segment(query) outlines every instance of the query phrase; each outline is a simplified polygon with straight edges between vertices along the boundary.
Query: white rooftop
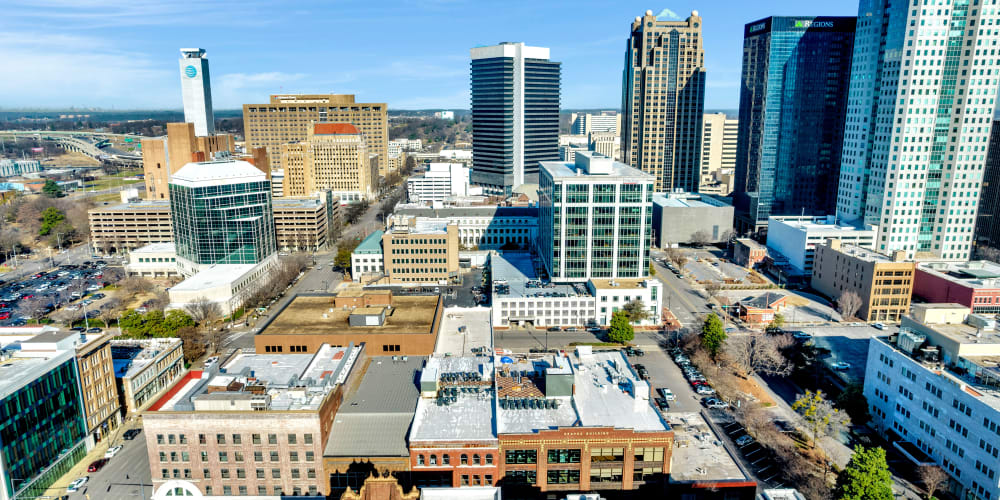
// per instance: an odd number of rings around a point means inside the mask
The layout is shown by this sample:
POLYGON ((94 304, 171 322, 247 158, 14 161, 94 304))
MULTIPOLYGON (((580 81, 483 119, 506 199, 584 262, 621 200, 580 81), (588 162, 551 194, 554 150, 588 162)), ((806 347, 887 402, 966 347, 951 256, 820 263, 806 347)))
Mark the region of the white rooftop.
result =
POLYGON ((459 392, 455 402, 447 405, 438 405, 436 399, 431 397, 422 397, 418 402, 410 434, 411 443, 417 442, 462 441, 496 442, 497 436, 493 386, 487 383, 492 379, 493 369, 493 358, 482 356, 464 356, 462 357, 430 357, 424 370, 440 381, 441 374, 450 373, 472 372, 482 374, 484 385, 480 387, 478 392, 459 392))
POLYGON ((75 355, 74 350, 65 350, 61 351, 55 351, 45 356, 23 357, 13 357, 0 362, 0 401, 67 361, 75 355))
POLYGON ((598 180, 606 180, 610 178, 624 178, 635 179, 641 182, 653 182, 655 178, 651 175, 624 163, 618 162, 609 158, 585 154, 591 152, 578 152, 575 162, 553 161, 544 161, 540 162, 541 169, 547 171, 553 179, 558 180, 565 178, 574 178, 598 180), (597 165, 586 166, 588 161, 596 161, 597 165))
POLYGON ((670 429, 660 415, 659 411, 651 405, 649 384, 638 377, 625 355, 618 351, 587 354, 580 356, 575 352, 569 356, 574 372, 575 393, 573 398, 582 426, 609 426, 632 429, 638 431, 662 431, 670 429))
POLYGON ((248 162, 240 160, 226 160, 222 161, 193 162, 185 165, 171 176, 170 183, 192 187, 207 186, 236 183, 257 182, 266 180, 266 174, 248 162))
POLYGON ((179 338, 152 338, 150 339, 114 339, 110 340, 112 357, 116 378, 126 378, 133 377, 152 363, 162 354, 175 347, 181 342, 179 338))
POLYGON ((466 356, 473 353, 473 348, 480 349, 485 348, 490 352, 493 347, 491 320, 491 309, 482 307, 474 308, 445 308, 437 339, 434 354, 439 355, 466 356))
POLYGON ((175 243, 171 242, 167 243, 154 243, 148 244, 133 250, 129 253, 134 254, 153 254, 176 253, 176 248, 175 243))
POLYGON ((197 273, 171 288, 171 291, 176 292, 188 291, 195 292, 230 284, 255 268, 259 264, 216 264, 197 273))
POLYGON ((768 225, 779 224, 804 231, 808 233, 821 233, 834 235, 839 234, 855 232, 874 232, 874 227, 870 226, 866 227, 859 227, 842 221, 838 221, 836 216, 829 216, 770 216, 768 225))

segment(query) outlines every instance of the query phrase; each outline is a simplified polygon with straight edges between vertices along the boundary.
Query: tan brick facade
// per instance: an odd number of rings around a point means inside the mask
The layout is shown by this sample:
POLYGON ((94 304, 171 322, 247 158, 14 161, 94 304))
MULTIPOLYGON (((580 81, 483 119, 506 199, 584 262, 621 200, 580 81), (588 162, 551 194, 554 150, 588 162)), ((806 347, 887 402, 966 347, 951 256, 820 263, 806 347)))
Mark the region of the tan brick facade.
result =
POLYGON ((448 223, 444 232, 426 233, 410 226, 394 224, 383 236, 383 268, 391 283, 400 284, 437 283, 442 280, 450 282, 458 276, 459 265, 458 260, 459 242, 457 225, 448 223))
POLYGON ((861 306, 856 315, 859 319, 870 322, 897 322, 909 312, 914 282, 915 263, 903 261, 906 252, 896 252, 891 258, 853 245, 842 245, 840 240, 828 240, 827 244, 816 246, 812 279, 812 287, 836 301, 846 292, 853 291, 861 298, 861 306))
POLYGON ((268 104, 244 104, 243 111, 245 136, 248 147, 266 146, 272 168, 286 168, 281 157, 281 145, 307 140, 312 123, 349 123, 359 128, 362 133, 369 152, 378 155, 377 171, 384 176, 387 172, 388 127, 387 108, 386 103, 354 103, 354 95, 325 94, 321 95, 272 95, 268 104))
POLYGON ((233 135, 221 134, 205 137, 199 137, 195 135, 193 123, 167 123, 167 136, 142 140, 143 166, 146 189, 146 198, 152 200, 169 200, 168 182, 171 175, 185 165, 196 160, 196 153, 200 153, 201 160, 210 158, 211 153, 222 151, 233 152, 235 145, 233 135))
POLYGON ((98 441, 115 429, 121 421, 120 406, 116 387, 110 343, 110 333, 87 343, 77 349, 77 359, 84 411, 88 430, 98 441))

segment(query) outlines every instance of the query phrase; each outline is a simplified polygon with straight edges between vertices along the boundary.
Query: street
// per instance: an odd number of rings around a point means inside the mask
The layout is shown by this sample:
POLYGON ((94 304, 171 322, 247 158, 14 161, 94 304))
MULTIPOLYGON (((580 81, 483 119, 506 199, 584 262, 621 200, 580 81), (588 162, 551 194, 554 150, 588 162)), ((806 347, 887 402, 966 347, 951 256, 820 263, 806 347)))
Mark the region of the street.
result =
MULTIPOLYGON (((123 499, 144 499, 152 496, 152 482, 146 443, 144 433, 140 433, 135 439, 126 441, 122 438, 124 426, 115 435, 111 444, 124 445, 123 449, 102 468, 98 471, 90 473, 86 472, 89 465, 102 457, 109 446, 106 442, 98 443, 88 456, 75 465, 70 471, 48 489, 47 495, 66 495, 66 489, 70 482, 81 477, 89 476, 89 481, 80 491, 68 494, 70 500, 123 499)), ((138 424, 134 423, 128 427, 136 428, 138 424)))
MULTIPOLYGON (((651 259, 652 264, 656 272, 655 277, 665 284, 664 292, 663 305, 675 315, 683 327, 690 327, 699 323, 702 317, 710 311, 707 306, 706 298, 688 282, 684 278, 676 276, 673 272, 651 259)), ((663 257, 662 252, 656 252, 653 257, 663 257)))

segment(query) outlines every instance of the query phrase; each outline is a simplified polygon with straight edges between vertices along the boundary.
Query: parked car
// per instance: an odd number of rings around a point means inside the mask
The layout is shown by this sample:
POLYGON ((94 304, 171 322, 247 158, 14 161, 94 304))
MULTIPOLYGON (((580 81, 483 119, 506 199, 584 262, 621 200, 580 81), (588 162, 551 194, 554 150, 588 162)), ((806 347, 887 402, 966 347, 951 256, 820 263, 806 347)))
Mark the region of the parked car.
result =
POLYGON ((812 338, 812 335, 808 333, 800 331, 797 331, 792 334, 793 338, 797 339, 798 340, 807 340, 812 338))
POLYGON ((547 328, 547 331, 552 332, 556 332, 560 331, 560 328, 555 326, 554 326, 547 328))
POLYGON ((674 394, 670 389, 666 388, 660 388, 656 390, 664 400, 668 401, 672 401, 676 400, 676 396, 674 394))
POLYGON ((754 438, 748 434, 746 434, 736 439, 735 442, 738 446, 743 447, 748 445, 754 442, 754 438))
POLYGON ((95 285, 91 285, 86 288, 87 291, 96 291, 101 289, 101 286, 97 284, 93 284, 95 285))
POLYGON ((70 484, 67 488, 67 492, 71 493, 78 491, 85 485, 86 485, 89 480, 89 476, 84 476, 86 477, 79 478, 70 483, 70 484))
POLYGON ((130 429, 126 431, 123 435, 124 440, 133 440, 137 435, 141 433, 141 429, 135 428, 137 429, 130 429))
POLYGON ((92 301, 93 300, 98 300, 102 299, 106 297, 106 295, 102 293, 97 293, 91 296, 92 301))
POLYGON ((669 410, 669 405, 667 401, 665 399, 661 398, 655 398, 654 401, 658 409, 662 411, 666 411, 669 410))
POLYGON ((699 385, 695 390, 696 393, 702 395, 713 395, 717 392, 708 385, 699 385))
POLYGON ((724 401, 720 400, 716 398, 707 398, 703 400, 703 402, 707 408, 716 409, 724 409, 729 407, 729 404, 724 401))
POLYGON ((123 449, 123 445, 117 445, 119 446, 112 447, 107 450, 104 456, 107 459, 113 458, 115 455, 123 449))
POLYGON ((90 333, 97 334, 102 333, 102 329, 98 327, 93 327, 86 330, 86 333, 90 333))
POLYGON ((576 327, 570 327, 565 330, 568 332, 577 332, 580 330, 576 327))
POLYGON ((873 327, 879 330, 884 330, 885 326, 883 323, 873 323, 872 326, 873 327))
POLYGON ((642 349, 629 346, 624 349, 625 354, 628 356, 635 356, 640 357, 644 356, 644 352, 642 349))
POLYGON ((214 364, 218 362, 218 356, 213 356, 206 359, 203 366, 205 370, 206 369, 211 368, 209 367, 216 365, 214 364))
POLYGON ((835 370, 843 371, 851 368, 851 364, 846 362, 836 362, 831 365, 835 370))
POLYGON ((10 312, 8 311, 0 311, 0 320, 5 320, 10 318, 11 316, 10 312))
POLYGON ((101 458, 91 463, 88 467, 88 472, 97 472, 107 464, 108 460, 107 458, 101 458))

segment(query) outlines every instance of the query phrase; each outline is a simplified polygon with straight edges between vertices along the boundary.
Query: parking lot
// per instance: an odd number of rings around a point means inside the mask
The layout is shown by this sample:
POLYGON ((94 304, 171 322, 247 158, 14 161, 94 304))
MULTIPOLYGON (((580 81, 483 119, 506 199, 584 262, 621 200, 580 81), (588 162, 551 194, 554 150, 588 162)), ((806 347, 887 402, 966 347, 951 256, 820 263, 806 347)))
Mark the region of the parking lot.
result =
POLYGON ((701 404, 701 397, 694 392, 688 383, 680 369, 666 353, 660 349, 647 349, 643 357, 629 357, 631 363, 644 366, 649 374, 649 382, 655 393, 657 388, 669 388, 674 394, 677 399, 669 402, 671 412, 698 412, 703 408, 701 404))
POLYGON ((38 319, 49 313, 61 308, 71 311, 79 311, 82 318, 84 307, 89 318, 95 318, 99 313, 100 301, 106 299, 105 294, 99 292, 107 283, 104 276, 106 261, 98 260, 93 262, 87 261, 80 265, 64 265, 47 272, 41 272, 14 282, 4 283, 0 290, 0 326, 22 326, 30 320, 38 319))
POLYGON ((886 325, 882 331, 864 323, 852 323, 850 324, 796 328, 796 330, 805 332, 813 336, 810 340, 817 348, 829 350, 829 354, 822 356, 823 363, 841 375, 845 382, 861 382, 864 377, 870 339, 874 336, 890 335, 898 331, 898 326, 886 325), (850 366, 838 365, 840 369, 834 368, 837 363, 845 363, 850 366))

